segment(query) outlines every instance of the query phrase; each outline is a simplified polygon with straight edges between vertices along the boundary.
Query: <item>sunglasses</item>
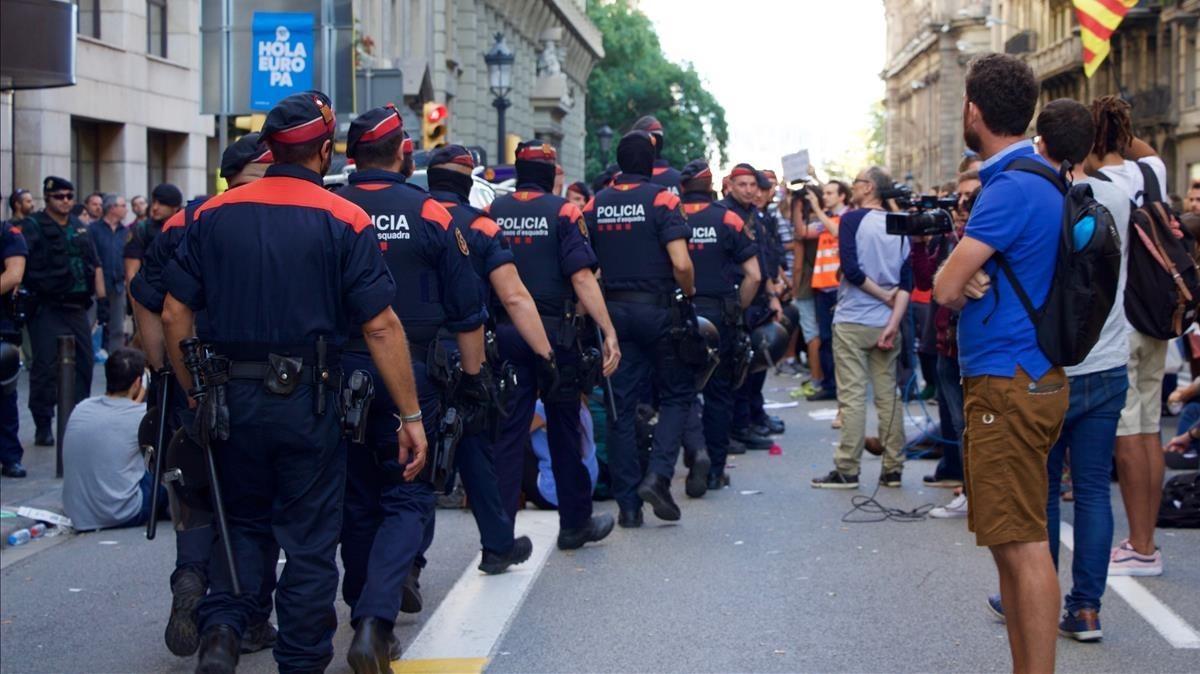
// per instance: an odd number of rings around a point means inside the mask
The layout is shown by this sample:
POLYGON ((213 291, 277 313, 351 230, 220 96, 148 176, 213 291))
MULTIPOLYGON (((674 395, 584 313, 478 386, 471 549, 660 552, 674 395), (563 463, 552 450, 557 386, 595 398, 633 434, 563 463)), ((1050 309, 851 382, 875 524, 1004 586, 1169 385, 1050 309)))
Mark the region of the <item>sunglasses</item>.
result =
POLYGON ((49 199, 64 201, 69 201, 75 199, 75 194, 70 192, 64 193, 58 193, 47 195, 49 199))

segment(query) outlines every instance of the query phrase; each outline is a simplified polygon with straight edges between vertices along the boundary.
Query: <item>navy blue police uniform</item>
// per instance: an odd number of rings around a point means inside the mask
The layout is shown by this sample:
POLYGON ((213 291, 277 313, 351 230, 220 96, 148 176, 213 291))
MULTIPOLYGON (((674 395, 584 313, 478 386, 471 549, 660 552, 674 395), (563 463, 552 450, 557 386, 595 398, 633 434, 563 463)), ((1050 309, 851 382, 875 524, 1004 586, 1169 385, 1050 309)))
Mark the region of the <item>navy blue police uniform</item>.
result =
MULTIPOLYGON (((484 551, 506 556, 513 549, 516 505, 519 494, 514 495, 504 489, 515 477, 519 488, 520 466, 504 461, 493 446, 490 429, 465 429, 458 447, 456 465, 478 526, 484 551)), ((470 251, 470 259, 487 306, 494 307, 493 295, 489 280, 494 271, 514 261, 513 252, 499 225, 486 213, 470 205, 468 198, 472 180, 470 176, 443 168, 430 168, 428 173, 431 195, 449 211, 453 220, 453 227, 463 235, 470 251)), ((430 167, 453 163, 472 168, 475 162, 462 146, 452 145, 438 150, 431 159, 430 167)), ((494 372, 499 369, 500 363, 491 363, 494 372)), ((490 325, 499 333, 494 319, 490 325)))
MULTIPOLYGON (((701 191, 685 191, 682 198, 684 212, 692 231, 688 249, 693 262, 696 282, 695 310, 717 327, 720 337, 720 363, 703 390, 704 403, 702 417, 703 434, 710 461, 709 485, 719 486, 726 464, 734 403, 732 355, 733 340, 741 322, 738 288, 742 278, 742 264, 758 254, 757 242, 749 234, 744 220, 725 206, 714 202, 708 188, 701 191)), ((683 175, 686 180, 711 178, 711 171, 705 162, 692 162, 686 167, 683 175)))
MULTIPOLYGON (((70 334, 75 340, 75 404, 90 396, 94 359, 87 309, 92 305, 95 291, 95 272, 99 261, 86 227, 75 215, 69 215, 65 224, 60 225, 43 209, 22 222, 22 233, 29 248, 23 285, 30 293, 28 327, 33 357, 30 373, 30 393, 28 405, 36 426, 39 444, 52 444, 50 427, 57 399, 57 370, 58 354, 57 337, 70 334)), ((43 185, 45 193, 74 192, 74 186, 63 178, 47 177, 43 185)))
MULTIPOLYGON (((24 470, 21 464, 24 451, 19 439, 19 418, 17 385, 14 377, 13 383, 7 388, 12 390, 0 390, 0 462, 3 466, 6 476, 12 473, 21 473, 13 477, 23 477, 24 470)), ((28 257, 28 248, 19 226, 6 222, 0 230, 0 258, 7 267, 7 259, 19 257, 24 258, 28 257)), ((0 300, 0 340, 19 347, 21 342, 21 328, 14 313, 12 293, 0 300)))
MULTIPOLYGON (((182 643, 192 641, 194 617, 184 614, 195 599, 203 595, 208 586, 212 553, 219 543, 218 533, 212 525, 176 531, 176 559, 170 582, 176 602, 181 602, 181 609, 172 608, 172 619, 168 624, 168 646, 177 655, 189 655, 196 647, 182 643), (187 636, 182 642, 175 637, 180 634, 187 636)), ((191 201, 156 228, 150 227, 139 236, 133 236, 126 248, 126 259, 139 259, 141 264, 130 282, 130 297, 153 314, 161 314, 167 289, 164 273, 174 256, 188 224, 194 221, 196 211, 208 198, 200 197, 191 201)), ((257 606, 247 617, 248 631, 243 643, 243 649, 272 646, 275 640, 270 622, 276 578, 278 545, 273 545, 274 554, 263 555, 263 578, 257 606)), ((163 377, 161 372, 154 372, 146 399, 154 402, 160 399, 159 386, 169 386, 166 438, 172 438, 177 429, 191 424, 195 415, 188 407, 186 394, 175 377, 163 377)), ((259 133, 255 132, 243 136, 226 148, 222 155, 220 174, 223 179, 231 179, 250 163, 271 163, 270 152, 261 145, 259 133)), ((207 312, 201 311, 195 317, 198 330, 206 331, 207 312)))
MULTIPOLYGON (((681 362, 671 335, 671 298, 677 286, 667 248, 669 242, 689 239, 690 230, 681 211, 679 199, 662 186, 649 182, 652 156, 641 162, 636 173, 622 162, 622 170, 611 186, 600 191, 583 211, 602 273, 601 278, 612 321, 619 337, 622 359, 611 380, 618 422, 609 421, 608 449, 615 497, 623 513, 640 512, 642 500, 637 491, 643 478, 635 441, 636 406, 651 380, 660 403, 648 470, 661 484, 671 479, 678 456, 684 424, 695 393, 692 370, 681 362)), ((622 139, 622 143, 645 143, 644 152, 653 153, 650 135, 635 130, 622 139)))
MULTIPOLYGON (((550 146, 532 142, 517 149, 518 185, 514 193, 497 198, 488 209, 510 242, 517 269, 535 304, 552 347, 560 375, 558 387, 543 394, 548 443, 557 494, 561 530, 575 531, 587 527, 592 517, 591 480, 582 459, 581 445, 583 434, 580 417, 582 373, 577 323, 573 320, 576 300, 571 278, 578 272, 594 273, 598 262, 579 208, 547 190, 547 183, 553 185, 556 151, 550 146)), ((537 370, 541 356, 530 348, 511 321, 502 316, 496 329, 502 358, 516 367, 518 385, 512 398, 496 444, 497 463, 502 466, 501 493, 510 512, 516 515, 529 432, 539 394, 537 370)))
MULTIPOLYGON (((338 572, 335 555, 339 538, 346 471, 346 452, 338 410, 337 357, 351 325, 363 323, 389 309, 396 287, 379 252, 379 243, 369 217, 358 207, 323 189, 321 175, 296 164, 275 164, 257 181, 213 198, 198 207, 166 272, 167 292, 193 311, 207 311, 207 324, 198 327, 198 338, 230 361, 227 388, 229 439, 214 438, 212 448, 222 486, 242 594, 236 596, 225 564, 211 565, 211 590, 198 607, 201 632, 225 625, 241 638, 259 597, 265 559, 276 540, 287 555, 276 598, 279 636, 274 655, 280 671, 321 671, 332 659, 338 572), (304 363, 287 389, 271 371, 281 355, 304 363), (328 371, 319 371, 321 341, 328 343, 328 371)), ((262 134, 272 144, 299 144, 332 137, 336 122, 325 94, 309 92, 284 98, 268 115, 262 134)))
MULTIPOLYGON (((441 328, 457 333, 473 331, 482 325, 487 316, 461 236, 451 226, 451 215, 425 192, 408 184, 402 174, 385 169, 364 167, 353 173, 339 195, 362 208, 374 223, 383 257, 396 282, 396 291, 390 303, 405 327, 419 400, 426 428, 439 428, 440 394, 428 375, 427 358, 441 328)), ((385 390, 378 390, 369 410, 365 444, 350 444, 341 552, 344 567, 343 598, 352 609, 351 618, 354 623, 370 616, 393 625, 401 609, 402 591, 420 551, 432 541, 436 500, 432 484, 421 477, 407 482, 396 456, 397 438, 395 416, 400 410, 385 390)), ((356 118, 350 129, 347 156, 359 159, 365 146, 401 141, 402 121, 395 108, 376 108, 356 118)), ((362 369, 381 381, 364 340, 353 330, 342 360, 344 373, 362 369)), ((431 448, 439 440, 429 436, 431 448)))
POLYGON ((663 186, 674 195, 680 195, 681 191, 681 172, 671 166, 667 160, 659 158, 655 160, 652 171, 651 182, 663 186))

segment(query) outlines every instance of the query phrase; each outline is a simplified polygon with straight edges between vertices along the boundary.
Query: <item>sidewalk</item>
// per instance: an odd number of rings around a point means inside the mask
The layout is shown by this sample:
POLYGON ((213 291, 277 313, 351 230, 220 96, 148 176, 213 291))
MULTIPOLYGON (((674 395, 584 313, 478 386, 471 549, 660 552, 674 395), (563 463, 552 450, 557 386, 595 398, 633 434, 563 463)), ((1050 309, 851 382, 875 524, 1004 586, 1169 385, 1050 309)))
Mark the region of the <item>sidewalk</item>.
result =
MULTIPOLYGON (((34 521, 15 515, 17 506, 27 506, 63 513, 61 494, 62 480, 55 477, 56 447, 38 447, 34 445, 34 423, 27 407, 29 388, 28 372, 24 371, 19 379, 18 386, 18 408, 20 415, 20 439, 25 450, 22 462, 28 473, 27 478, 17 479, 0 477, 0 510, 4 511, 0 517, 0 565, 6 564, 6 558, 11 552, 6 539, 10 533, 32 525, 34 521)), ((94 368, 92 394, 103 390, 104 373, 102 364, 94 368)), ((35 540, 20 547, 33 547, 41 544, 35 540)))

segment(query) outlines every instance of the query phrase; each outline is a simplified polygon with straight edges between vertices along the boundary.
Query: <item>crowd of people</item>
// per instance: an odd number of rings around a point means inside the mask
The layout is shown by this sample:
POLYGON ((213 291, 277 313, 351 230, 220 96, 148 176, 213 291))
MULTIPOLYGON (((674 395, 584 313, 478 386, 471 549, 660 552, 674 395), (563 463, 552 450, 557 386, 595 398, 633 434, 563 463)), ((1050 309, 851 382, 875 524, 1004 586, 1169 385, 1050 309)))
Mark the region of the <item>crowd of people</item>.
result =
MULTIPOLYGON (((132 200, 133 223, 122 195, 96 193, 77 206, 71 182, 46 177, 41 211, 26 190, 11 194, 12 223, 3 229, 3 337, 14 343, 28 330, 35 443, 51 445, 58 335, 75 336, 78 402, 64 433, 64 505, 79 530, 141 525, 157 517, 175 517, 177 555, 165 642, 177 656, 199 653, 198 672, 234 671, 240 654, 273 646, 280 671, 321 671, 331 660, 340 547, 342 592, 355 632, 348 657, 355 672, 387 671, 400 650, 392 629, 399 614, 422 611, 419 577, 434 536, 436 498, 460 483, 480 531, 480 571, 496 575, 530 559, 533 544, 513 527, 526 502, 559 511, 558 548, 573 550, 644 522, 643 505, 664 522, 683 517, 670 486, 682 452, 689 498, 729 486, 728 456, 773 446, 785 423, 766 412, 763 389, 771 368, 804 379, 793 396, 837 403, 839 438, 830 472, 810 479, 814 489, 857 489, 864 449, 883 456, 878 486, 899 489, 911 442, 904 432, 907 400, 935 400, 939 419, 916 439, 942 452, 925 485, 957 490, 931 517, 962 518, 995 558, 1001 591, 987 602, 1008 627, 1014 670, 1050 671, 1058 632, 1084 642, 1101 639, 1100 602, 1108 575, 1161 575, 1164 565, 1154 534, 1165 469, 1160 429, 1167 341, 1138 332, 1124 307, 1132 213, 1168 202, 1166 166, 1131 130, 1129 106, 1118 98, 1045 103, 1036 119, 1036 142, 1026 137, 1039 103, 1036 79, 1020 59, 992 54, 973 61, 967 76, 962 129, 970 153, 936 196, 953 201, 943 231, 910 236, 894 233, 888 215, 906 212, 903 191, 881 167, 867 167, 848 181, 811 178, 782 187, 774 173, 739 162, 720 181, 703 158, 675 170, 662 156, 668 133, 654 116, 640 118, 617 144, 616 163, 591 182, 563 183, 555 147, 532 140, 517 146, 515 189, 481 210, 470 202, 475 161, 468 149, 452 144, 429 153, 427 191, 412 185, 413 145, 394 106, 372 109, 350 122, 346 153, 356 166, 344 187, 324 189, 336 123, 328 98, 316 91, 283 99, 267 116, 264 128, 235 140, 221 155, 226 193, 189 202, 169 183, 132 200), (1086 185, 1121 246, 1121 274, 1101 331, 1087 357, 1066 367, 1048 357, 1034 308, 1046 302, 1056 278, 1065 184, 1086 185), (222 502, 204 518, 175 509, 197 501, 179 482, 155 485, 145 447, 184 472, 184 453, 211 453, 217 472, 202 498, 222 502), (1075 506, 1073 585, 1056 630, 1059 501, 1067 465, 1075 506), (1131 536, 1114 546, 1109 479, 1116 465, 1131 536), (104 328, 106 392, 91 399, 92 325, 104 328), (612 497, 618 517, 593 513, 593 500, 612 497), (868 396, 874 401, 878 431, 868 438, 868 396), (193 353, 183 346, 193 336, 206 346, 193 353), (165 406, 161 436, 149 432, 165 406)), ((1194 458, 1200 434, 1200 377, 1167 398, 1183 415, 1166 449, 1194 458)), ((13 387, 1 406, 4 476, 23 477, 13 387)), ((1181 206, 1200 220, 1200 182, 1181 206)))

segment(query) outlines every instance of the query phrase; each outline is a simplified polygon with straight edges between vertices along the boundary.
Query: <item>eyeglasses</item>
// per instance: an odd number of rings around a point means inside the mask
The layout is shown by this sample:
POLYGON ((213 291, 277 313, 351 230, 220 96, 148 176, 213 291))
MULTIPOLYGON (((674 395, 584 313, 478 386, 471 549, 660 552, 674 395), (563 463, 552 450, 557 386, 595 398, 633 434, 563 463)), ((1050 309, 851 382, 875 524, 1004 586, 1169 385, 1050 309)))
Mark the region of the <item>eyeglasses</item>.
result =
POLYGON ((859 178, 855 178, 857 179, 853 180, 853 184, 864 183, 864 184, 868 184, 872 181, 865 179, 859 178))
POLYGON ((70 192, 64 193, 58 193, 47 195, 49 199, 64 201, 69 201, 75 199, 75 194, 70 192))

